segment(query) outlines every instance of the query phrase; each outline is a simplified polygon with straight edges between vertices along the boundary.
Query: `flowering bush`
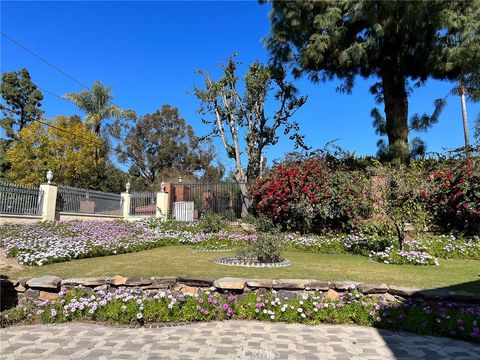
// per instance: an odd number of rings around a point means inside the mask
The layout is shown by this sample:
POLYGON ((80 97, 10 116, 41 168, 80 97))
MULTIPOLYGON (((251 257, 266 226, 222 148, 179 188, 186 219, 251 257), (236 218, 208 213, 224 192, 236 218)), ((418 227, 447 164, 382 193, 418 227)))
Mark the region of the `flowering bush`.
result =
POLYGON ((371 210, 371 204, 365 190, 368 186, 368 180, 361 172, 350 170, 345 166, 337 163, 332 163, 325 158, 319 157, 314 158, 287 160, 274 166, 266 176, 259 179, 250 187, 250 193, 253 200, 254 210, 258 213, 270 217, 284 229, 299 230, 304 232, 329 228, 340 229, 350 229, 358 219, 367 217, 371 210))
POLYGON ((440 165, 436 170, 431 173, 432 187, 424 192, 423 196, 429 209, 433 215, 434 224, 442 230, 450 231, 454 230, 464 232, 470 234, 480 234, 480 157, 456 160, 452 160, 440 165))
POLYGON ((5 326, 20 322, 29 323, 59 323, 75 320, 91 320, 125 324, 139 324, 159 322, 208 321, 213 320, 244 319, 268 321, 297 322, 308 324, 331 323, 339 324, 348 323, 398 330, 407 330, 419 333, 453 337, 480 342, 480 307, 413 300, 404 303, 382 304, 377 300, 360 295, 355 289, 350 289, 340 295, 337 300, 327 300, 321 292, 313 292, 298 299, 280 298, 279 293, 261 290, 257 292, 251 292, 240 298, 230 294, 220 294, 209 290, 195 296, 183 295, 169 291, 159 291, 153 294, 146 291, 124 288, 119 288, 112 292, 78 287, 74 289, 62 289, 59 299, 36 304, 32 303, 0 313, 0 326, 5 326))

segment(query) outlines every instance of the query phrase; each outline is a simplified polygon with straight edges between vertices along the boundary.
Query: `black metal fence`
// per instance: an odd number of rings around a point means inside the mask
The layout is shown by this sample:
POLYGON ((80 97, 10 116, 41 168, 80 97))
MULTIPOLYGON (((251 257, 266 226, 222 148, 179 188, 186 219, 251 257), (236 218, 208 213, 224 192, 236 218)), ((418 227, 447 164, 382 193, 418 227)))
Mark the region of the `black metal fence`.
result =
POLYGON ((122 215, 123 200, 120 194, 109 193, 84 189, 62 185, 59 185, 57 191, 56 210, 62 212, 106 215, 122 215))
POLYGON ((32 215, 39 216, 42 214, 43 198, 43 191, 36 187, 31 187, 23 185, 16 185, 4 182, 0 182, 0 213, 4 214, 21 215, 32 215))
POLYGON ((136 192, 131 194, 130 199, 130 205, 129 214, 135 216, 155 216, 156 212, 156 192, 136 192))
POLYGON ((239 183, 233 182, 222 182, 220 183, 194 183, 190 184, 180 183, 172 184, 173 195, 171 205, 171 213, 173 218, 179 221, 191 221, 200 220, 208 214, 216 214, 220 215, 226 220, 232 222, 238 221, 242 216, 243 205, 244 201, 239 183))

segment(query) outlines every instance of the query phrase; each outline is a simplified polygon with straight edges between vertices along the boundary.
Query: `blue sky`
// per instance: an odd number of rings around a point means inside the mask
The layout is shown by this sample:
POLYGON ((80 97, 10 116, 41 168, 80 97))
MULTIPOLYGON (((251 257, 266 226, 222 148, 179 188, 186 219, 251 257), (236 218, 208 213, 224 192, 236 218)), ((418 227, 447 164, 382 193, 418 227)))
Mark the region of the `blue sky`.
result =
MULTIPOLYGON (((243 62, 242 71, 254 60, 267 61, 268 55, 261 40, 269 33, 268 6, 260 6, 256 1, 232 2, 58 2, 17 2, 1 1, 1 31, 5 33, 83 83, 91 85, 96 79, 113 87, 114 102, 122 107, 134 109, 139 115, 152 112, 166 103, 179 108, 181 114, 195 129, 198 134, 207 134, 208 128, 200 121, 198 100, 190 94, 194 84, 202 85, 202 78, 194 74, 195 68, 210 71, 214 77, 218 74, 217 64, 237 50, 239 60, 243 62)), ((322 147, 328 140, 339 139, 337 144, 360 155, 375 154, 377 137, 371 124, 370 110, 376 105, 368 90, 374 79, 359 79, 351 96, 335 92, 338 83, 312 84, 306 78, 294 81, 301 93, 309 96, 307 103, 296 115, 307 144, 315 148, 322 147)), ((82 90, 81 86, 51 68, 1 36, 1 70, 8 71, 28 67, 34 82, 41 87, 57 94, 82 90)), ((426 140, 429 151, 440 151, 443 147, 452 148, 464 145, 459 97, 449 96, 447 105, 438 124, 422 137, 426 140)), ((414 91, 410 98, 410 114, 432 111, 434 99, 445 96, 453 85, 447 82, 429 81, 427 85, 414 91)), ((47 117, 63 114, 74 114, 79 112, 74 106, 44 92, 43 108, 47 117)), ((280 158, 294 148, 289 139, 281 139, 277 146, 268 150, 266 155, 269 160, 280 158)), ((467 103, 471 129, 479 105, 467 103)), ((220 142, 216 142, 218 155, 228 166, 220 142)))

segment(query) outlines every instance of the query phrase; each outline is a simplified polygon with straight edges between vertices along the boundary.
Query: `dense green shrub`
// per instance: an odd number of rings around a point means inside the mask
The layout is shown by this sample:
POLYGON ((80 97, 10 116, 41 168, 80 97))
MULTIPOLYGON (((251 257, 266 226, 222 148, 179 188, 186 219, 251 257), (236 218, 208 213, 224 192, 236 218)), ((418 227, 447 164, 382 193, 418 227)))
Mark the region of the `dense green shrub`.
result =
POLYGON ((283 240, 281 235, 277 233, 259 233, 256 239, 250 246, 239 251, 238 257, 248 259, 264 263, 273 263, 282 261, 283 240))
POLYGON ((207 213, 204 218, 200 220, 199 224, 197 225, 197 229, 205 233, 210 233, 219 232, 224 226, 224 218, 222 215, 218 214, 211 213, 207 213))

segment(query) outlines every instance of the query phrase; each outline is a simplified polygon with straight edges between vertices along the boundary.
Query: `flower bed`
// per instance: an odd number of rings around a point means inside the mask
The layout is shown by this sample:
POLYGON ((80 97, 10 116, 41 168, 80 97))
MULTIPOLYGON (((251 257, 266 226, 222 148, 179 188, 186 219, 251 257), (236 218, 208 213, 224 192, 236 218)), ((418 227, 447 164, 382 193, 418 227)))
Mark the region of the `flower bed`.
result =
POLYGON ((142 222, 135 222, 115 221, 109 222, 87 221, 46 222, 31 224, 8 224, 0 226, 0 245, 3 249, 6 256, 15 257, 20 264, 43 266, 50 263, 67 261, 73 259, 119 254, 150 249, 174 243, 191 244, 207 244, 211 242, 239 243, 251 241, 256 236, 247 234, 239 234, 223 232, 215 233, 208 233, 194 232, 188 228, 184 230, 169 230, 148 227, 142 222))
MULTIPOLYGON (((170 244, 194 245, 195 250, 216 251, 227 248, 237 248, 257 241, 257 234, 235 230, 205 233, 197 226, 187 225, 168 226, 158 225, 152 226, 151 221, 129 222, 121 221, 107 222, 85 221, 69 221, 66 222, 6 225, 0 225, 0 244, 6 256, 14 257, 22 264, 40 266, 51 263, 74 259, 119 254, 150 249, 170 244)), ((435 258, 452 258, 480 260, 480 237, 476 236, 469 239, 458 238, 452 235, 439 236, 425 235, 415 240, 406 240, 404 252, 400 253, 395 248, 387 249, 397 244, 392 238, 361 234, 320 236, 316 235, 282 234, 277 237, 286 249, 336 254, 351 253, 369 256, 374 260, 391 264, 414 264, 418 265, 435 264, 435 258)))
POLYGON ((389 247, 384 250, 386 251, 376 252, 372 251, 369 256, 373 259, 386 264, 395 264, 426 265, 439 265, 438 259, 427 253, 426 252, 397 250, 393 249, 393 247, 389 247))
POLYGON ((336 300, 330 300, 320 291, 298 298, 281 297, 280 292, 262 290, 250 292, 240 297, 233 294, 222 294, 208 291, 192 296, 162 290, 154 292, 120 287, 113 292, 77 287, 69 289, 62 289, 57 300, 32 303, 1 313, 0 318, 0 325, 5 326, 16 323, 58 323, 75 320, 89 320, 125 324, 139 324, 161 322, 208 321, 212 320, 245 319, 266 321, 297 322, 309 324, 330 323, 351 323, 397 330, 406 330, 419 333, 454 337, 476 342, 480 342, 480 306, 466 306, 419 300, 409 300, 404 303, 390 304, 382 304, 377 300, 363 296, 354 289, 349 289, 336 300))

